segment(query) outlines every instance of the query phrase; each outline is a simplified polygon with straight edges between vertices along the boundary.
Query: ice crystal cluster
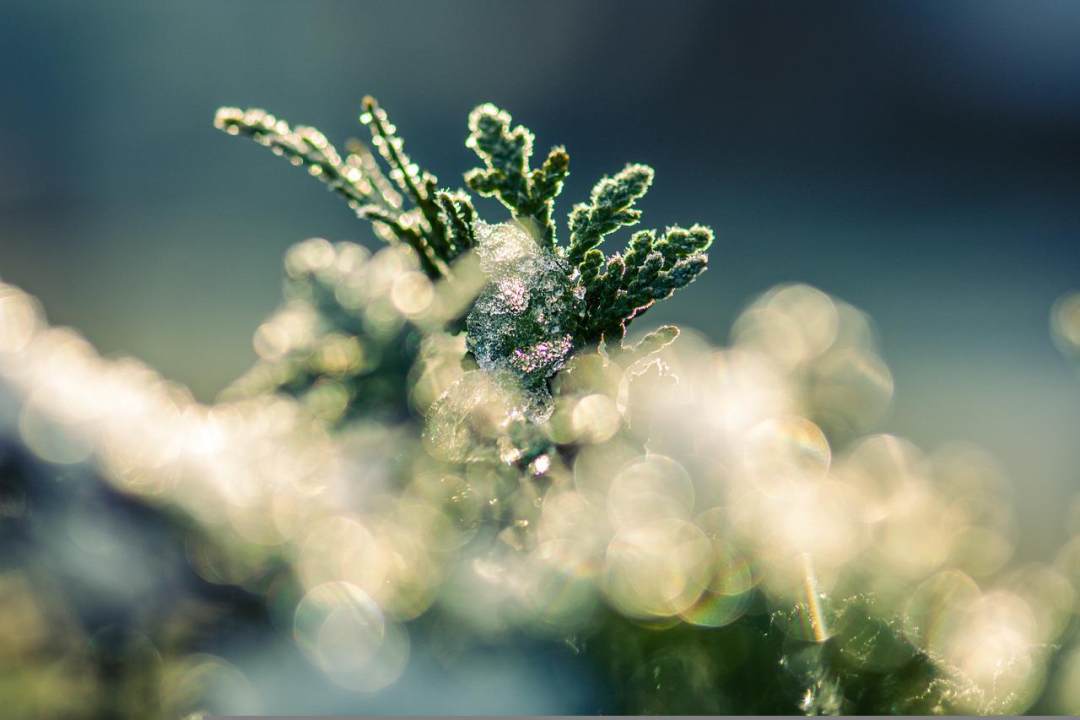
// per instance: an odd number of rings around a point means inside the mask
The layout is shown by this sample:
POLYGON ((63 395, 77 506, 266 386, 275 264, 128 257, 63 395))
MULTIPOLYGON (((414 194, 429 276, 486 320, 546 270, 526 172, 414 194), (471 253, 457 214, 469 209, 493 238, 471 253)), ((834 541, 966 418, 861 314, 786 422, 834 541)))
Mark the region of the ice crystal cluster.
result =
POLYGON ((511 223, 492 225, 480 222, 477 226, 477 252, 481 269, 490 280, 478 296, 466 320, 468 347, 481 369, 492 372, 505 371, 516 373, 527 387, 539 388, 564 365, 573 347, 573 332, 578 318, 583 315, 585 289, 571 273, 567 263, 550 251, 541 248, 528 232, 511 223))
MULTIPOLYGON (((966 446, 926 453, 899 437, 873 433, 895 390, 865 314, 805 284, 774 287, 743 310, 725 347, 670 326, 628 338, 629 324, 702 272, 713 233, 699 225, 633 232, 619 252, 601 249, 610 235, 641 220, 636 204, 654 180, 650 168, 632 164, 598 183, 587 201, 571 208, 561 242, 554 202, 569 171, 569 154, 557 146, 533 169, 533 135, 490 104, 471 113, 467 143, 482 163, 464 177, 470 191, 502 201, 510 217, 480 220, 465 189, 446 189, 412 162, 385 111, 368 98, 362 114, 376 152, 355 141, 343 155, 313 128, 294 127, 260 110, 222 109, 216 125, 269 146, 340 193, 390 246, 372 252, 357 244, 314 239, 295 246, 285 258, 285 301, 254 333, 258 362, 209 406, 136 361, 105 359, 71 330, 48 326, 36 301, 10 285, 0 286, 0 430, 18 449, 7 454, 3 521, 22 545, 0 575, 0 626, 9 638, 0 661, 27 688, 14 712, 27 716, 148 717, 274 712, 259 699, 258 666, 228 661, 215 642, 230 633, 288 635, 312 665, 349 693, 377 693, 405 676, 415 644, 440 667, 457 667, 473 648, 537 637, 588 663, 611 699, 597 710, 628 713, 1005 713, 1080 710, 1080 645, 1076 629, 1080 534, 1047 562, 1016 562, 1007 482, 988 453, 966 446), (152 547, 162 580, 132 574, 142 543, 107 543, 83 501, 61 516, 82 518, 71 532, 94 539, 103 583, 155 608, 119 624, 81 606, 84 593, 54 593, 74 570, 65 564, 49 578, 31 540, 51 515, 29 488, 51 472, 39 468, 84 468, 86 485, 99 476, 111 501, 169 531, 152 547)), ((1054 317, 1059 336, 1075 325, 1064 304, 1054 317)))

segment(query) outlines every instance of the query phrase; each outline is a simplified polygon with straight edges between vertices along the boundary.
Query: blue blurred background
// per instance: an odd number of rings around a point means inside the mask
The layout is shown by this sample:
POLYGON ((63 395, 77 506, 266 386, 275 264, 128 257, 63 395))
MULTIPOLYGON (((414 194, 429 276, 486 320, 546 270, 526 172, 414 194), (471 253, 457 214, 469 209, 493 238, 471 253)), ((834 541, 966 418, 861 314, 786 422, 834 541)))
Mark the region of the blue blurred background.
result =
MULTIPOLYGON (((562 216, 600 176, 635 160, 655 166, 658 180, 643 204, 648 225, 706 222, 719 232, 709 274, 650 316, 653 321, 678 321, 723 342, 737 311, 758 293, 781 281, 805 281, 863 308, 874 318, 897 385, 893 411, 883 427, 930 449, 950 441, 974 441, 995 453, 1014 482, 1024 555, 1045 556, 1064 539, 1064 503, 1080 486, 1080 386, 1074 366, 1053 348, 1047 318, 1054 300, 1080 284, 1080 3, 1065 0, 912 2, 498 2, 72 2, 5 0, 0 16, 0 277, 39 296, 54 323, 74 325, 106 354, 135 354, 208 400, 254 360, 250 334, 280 298, 280 262, 286 247, 310 235, 373 242, 370 233, 337 198, 267 152, 214 131, 210 120, 218 105, 262 106, 296 122, 316 125, 336 141, 362 132, 356 121, 361 96, 373 93, 391 113, 415 158, 453 186, 474 160, 463 144, 466 114, 476 103, 494 100, 535 131, 542 149, 562 142, 572 153, 572 174, 562 198, 562 216)), ((489 220, 502 211, 486 203, 489 220)))

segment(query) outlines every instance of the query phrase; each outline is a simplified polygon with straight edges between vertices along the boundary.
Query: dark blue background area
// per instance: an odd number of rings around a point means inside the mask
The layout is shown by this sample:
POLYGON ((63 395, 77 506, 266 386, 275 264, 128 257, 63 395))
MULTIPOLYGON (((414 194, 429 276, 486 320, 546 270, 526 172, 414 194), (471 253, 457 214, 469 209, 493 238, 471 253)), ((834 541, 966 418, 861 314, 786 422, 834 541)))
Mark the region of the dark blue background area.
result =
MULTIPOLYGON (((250 334, 280 298, 280 259, 287 246, 311 235, 371 242, 369 230, 319 184, 252 144, 229 138, 210 127, 219 104, 263 106, 293 121, 316 125, 337 141, 362 132, 355 119, 364 93, 377 96, 398 124, 413 157, 453 186, 474 160, 463 145, 466 112, 479 101, 495 101, 536 132, 541 149, 562 142, 572 155, 572 175, 562 198, 560 220, 600 176, 634 160, 653 164, 658 179, 644 203, 646 225, 705 222, 719 233, 709 274, 649 316, 650 322, 679 321, 723 342, 740 307, 776 282, 806 281, 869 312, 897 381, 893 414, 884 426, 930 449, 951 441, 976 441, 998 455, 1015 486, 1025 554, 1043 555, 1062 538, 1063 504, 1080 486, 1080 386, 1075 367, 1053 349, 1047 317, 1054 299, 1080 284, 1080 3, 1063 1, 789 2, 280 2, 94 3, 5 0, 0 16, 0 277, 40 296, 53 322, 75 326, 108 354, 134 354, 209 399, 253 360, 250 334)), ((488 219, 500 219, 500 207, 483 204, 488 219)))

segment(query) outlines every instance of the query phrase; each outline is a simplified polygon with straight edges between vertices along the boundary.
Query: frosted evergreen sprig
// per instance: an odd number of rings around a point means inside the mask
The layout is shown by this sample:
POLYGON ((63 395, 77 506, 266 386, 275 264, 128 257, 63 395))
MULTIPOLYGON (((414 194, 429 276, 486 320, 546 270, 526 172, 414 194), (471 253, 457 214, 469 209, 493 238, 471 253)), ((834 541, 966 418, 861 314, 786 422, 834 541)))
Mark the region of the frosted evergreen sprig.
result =
POLYGON ((644 164, 630 164, 614 176, 601 179, 592 190, 589 202, 575 205, 569 217, 569 246, 558 247, 552 213, 554 198, 558 195, 570 167, 565 150, 556 146, 539 169, 529 170, 534 135, 521 125, 511 127, 511 115, 493 105, 485 103, 470 114, 468 144, 485 162, 486 167, 472 170, 466 176, 467 185, 482 195, 497 197, 521 221, 534 223, 546 248, 566 259, 572 269, 576 268, 586 296, 585 311, 573 337, 578 347, 606 340, 621 342, 627 324, 654 303, 693 281, 708 265, 704 252, 713 241, 710 229, 695 224, 690 230, 670 227, 659 241, 651 231, 634 235, 624 256, 606 257, 598 247, 605 238, 620 228, 638 223, 642 212, 634 205, 650 188, 655 172, 644 164))
MULTIPOLYGON (((456 244, 463 238, 455 238, 450 232, 447 218, 436 199, 438 182, 436 176, 415 164, 405 152, 403 140, 398 136, 396 127, 391 123, 387 114, 372 96, 366 96, 362 102, 363 111, 359 119, 371 132, 372 142, 391 169, 390 176, 415 204, 419 213, 418 224, 430 254, 435 255, 435 265, 442 264, 439 275, 447 275, 445 264, 472 245, 471 241, 463 246, 456 244)), ((471 206, 471 202, 466 196, 463 200, 471 206)))
MULTIPOLYGON (((405 209, 403 199, 387 179, 370 150, 360 141, 351 141, 345 159, 320 131, 306 126, 291 127, 288 123, 261 109, 220 108, 215 115, 215 126, 229 134, 247 136, 290 160, 295 165, 303 167, 344 198, 359 217, 372 221, 378 235, 387 242, 403 242, 414 249, 426 274, 433 278, 447 276, 449 262, 471 245, 471 239, 452 232, 435 198, 437 179, 431 173, 420 171, 404 152, 402 143, 386 114, 372 98, 365 98, 361 121, 371 129, 372 142, 391 168, 390 176, 414 204, 415 208, 405 209)), ((457 197, 458 212, 467 213, 471 208, 471 200, 457 197)))
POLYGON ((605 258, 598 248, 587 250, 579 267, 586 290, 586 306, 592 310, 583 321, 577 336, 581 342, 621 341, 628 323, 643 313, 657 301, 664 299, 691 282, 707 268, 706 251, 713 241, 713 232, 703 225, 694 225, 689 229, 671 227, 658 239, 652 230, 633 234, 625 254, 605 258))
POLYGON ((547 249, 554 250, 556 229, 552 217, 555 197, 561 192, 565 178, 569 173, 569 156, 562 146, 553 147, 539 168, 530 169, 529 163, 533 150, 534 134, 522 125, 511 127, 511 115, 489 103, 475 108, 469 116, 468 126, 470 133, 465 144, 485 162, 485 167, 471 170, 465 176, 466 185, 482 196, 495 197, 511 210, 517 221, 531 224, 547 249))
MULTIPOLYGON (((651 230, 634 233, 624 251, 607 256, 599 247, 608 235, 640 221, 642 211, 635 206, 651 186, 655 172, 645 164, 632 164, 595 184, 588 202, 575 205, 568 218, 568 242, 562 246, 557 243, 553 207, 569 172, 569 156, 561 145, 552 149, 538 169, 530 167, 535 137, 524 125, 513 125, 510 113, 486 103, 469 114, 467 144, 485 164, 464 174, 466 184, 479 195, 497 198, 538 243, 540 250, 566 269, 566 281, 576 287, 576 296, 585 300, 568 325, 561 329, 558 341, 576 349, 602 342, 613 349, 620 345, 628 324, 654 304, 693 281, 708 266, 705 252, 713 240, 712 232, 704 226, 670 227, 661 236, 651 230)), ((412 161, 386 112, 372 97, 365 97, 360 121, 370 129, 372 144, 390 170, 385 176, 373 152, 355 140, 344 160, 319 130, 301 126, 294 128, 264 111, 221 108, 214 123, 229 134, 249 136, 307 170, 343 196, 360 217, 371 220, 381 238, 405 243, 417 252, 422 269, 432 278, 448 277, 450 264, 464 252, 476 246, 479 218, 467 192, 439 189, 437 178, 412 161), (413 207, 405 208, 406 197, 413 207)), ((546 302, 537 296, 528 302, 546 302)))
POLYGON ((435 202, 444 220, 444 230, 449 248, 449 257, 453 259, 474 245, 476 236, 475 225, 477 218, 477 214, 470 197, 467 193, 460 191, 455 192, 440 190, 435 193, 435 202))
POLYGON ((353 145, 353 150, 344 161, 336 148, 316 129, 304 126, 291 127, 288 123, 263 110, 255 108, 245 110, 224 106, 217 111, 214 122, 215 126, 231 135, 247 136, 298 166, 306 167, 310 174, 327 184, 328 188, 344 197, 359 217, 375 221, 377 226, 389 229, 396 238, 403 239, 411 233, 407 229, 408 221, 403 217, 401 197, 395 193, 391 196, 385 192, 387 185, 376 180, 384 179, 366 148, 359 144, 353 145))
POLYGON ((605 177, 593 187, 589 204, 576 204, 569 217, 570 241, 567 257, 573 265, 581 264, 586 253, 600 244, 604 238, 622 226, 637 224, 642 212, 633 206, 649 190, 655 173, 651 167, 640 164, 631 164, 612 177, 605 177))

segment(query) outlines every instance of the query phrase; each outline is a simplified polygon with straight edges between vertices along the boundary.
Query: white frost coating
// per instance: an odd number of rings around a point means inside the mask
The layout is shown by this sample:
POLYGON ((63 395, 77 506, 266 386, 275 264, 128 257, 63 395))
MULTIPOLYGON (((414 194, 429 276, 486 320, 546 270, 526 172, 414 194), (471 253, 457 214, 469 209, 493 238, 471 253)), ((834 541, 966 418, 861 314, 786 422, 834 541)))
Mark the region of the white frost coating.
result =
POLYGON ((540 247, 528 232, 516 224, 506 223, 494 225, 478 222, 476 227, 477 247, 481 268, 489 276, 489 283, 480 294, 466 321, 468 347, 482 369, 489 371, 510 371, 518 377, 526 388, 547 396, 544 381, 564 365, 573 348, 573 326, 583 310, 583 290, 571 269, 562 259, 540 247))
POLYGON ((477 220, 475 227, 477 242, 477 251, 480 258, 481 269, 489 275, 498 276, 505 265, 513 265, 539 253, 540 249, 530 235, 519 226, 511 223, 491 224, 477 220))

